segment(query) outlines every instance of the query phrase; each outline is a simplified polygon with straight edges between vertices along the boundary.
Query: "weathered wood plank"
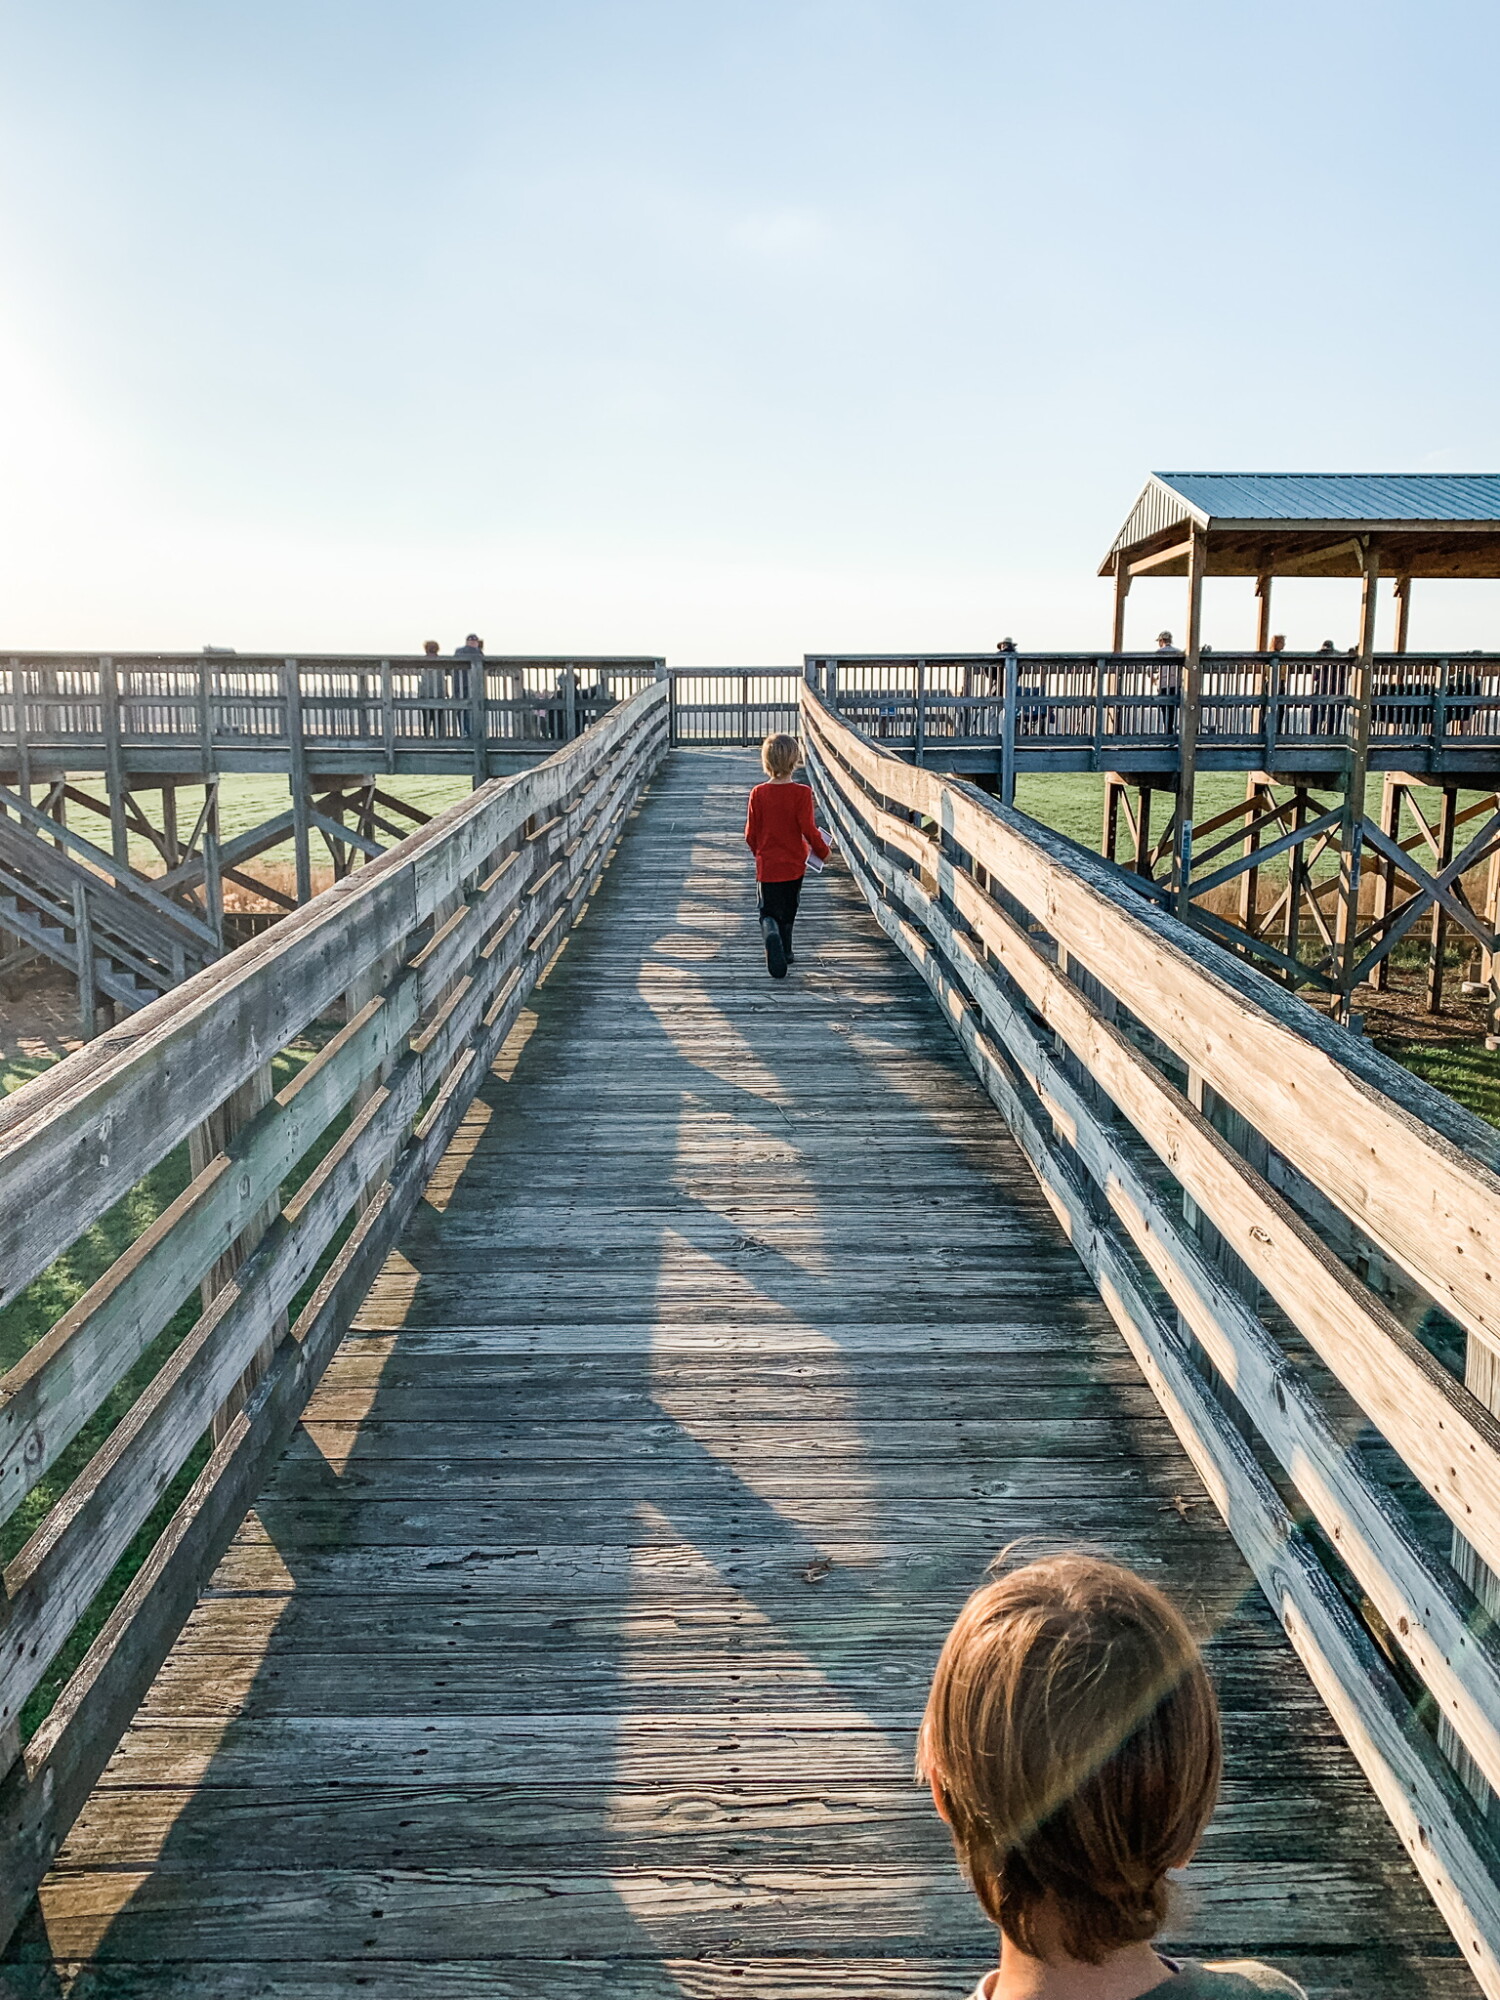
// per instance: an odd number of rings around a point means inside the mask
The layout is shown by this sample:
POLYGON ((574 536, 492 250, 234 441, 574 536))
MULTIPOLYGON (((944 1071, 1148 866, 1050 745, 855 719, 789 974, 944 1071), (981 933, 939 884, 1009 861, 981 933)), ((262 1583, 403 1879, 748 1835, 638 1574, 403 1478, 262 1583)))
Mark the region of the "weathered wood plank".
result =
MULTIPOLYGON (((435 1926, 456 1956, 480 1955, 503 1939, 507 1955, 568 1957, 580 1938, 595 1952, 628 1960, 674 1953, 816 1949, 831 1936, 860 1937, 869 1955, 937 1948, 983 1952, 986 1933, 971 1894, 955 1872, 803 1867, 618 1871, 602 1877, 571 1870, 535 1875, 478 1868, 237 1872, 214 1883, 169 1871, 60 1873, 50 1877, 41 1901, 49 1942, 58 1957, 86 1955, 107 1931, 112 1950, 131 1957, 191 1957, 201 1962, 358 1956, 421 1961, 431 1956, 435 1926)), ((1186 1873, 1172 1930, 1185 1945, 1258 1930, 1283 1946, 1360 1946, 1377 1923, 1396 1948, 1420 1937, 1421 1910, 1393 1910, 1384 1881, 1331 1877, 1321 1865, 1263 1864, 1255 1869, 1201 1863, 1186 1873)))
POLYGON ((869 2000, 968 1992, 994 1950, 911 1777, 911 1734, 929 1664, 958 1603, 1017 1524, 1103 1540, 1171 1588, 1208 1636, 1225 1695, 1231 1772, 1184 1937, 1305 1967, 1317 1995, 1356 1990, 1472 2000, 1472 1982, 1149 1393, 1127 1367, 1017 1148, 985 1106, 915 975, 886 948, 839 875, 809 886, 795 979, 773 990, 758 961, 737 824, 747 759, 683 759, 655 787, 609 878, 477 1097, 278 1475, 225 1559, 76 1830, 25 1945, 84 1998, 445 2000, 577 1992, 620 2000, 869 2000))

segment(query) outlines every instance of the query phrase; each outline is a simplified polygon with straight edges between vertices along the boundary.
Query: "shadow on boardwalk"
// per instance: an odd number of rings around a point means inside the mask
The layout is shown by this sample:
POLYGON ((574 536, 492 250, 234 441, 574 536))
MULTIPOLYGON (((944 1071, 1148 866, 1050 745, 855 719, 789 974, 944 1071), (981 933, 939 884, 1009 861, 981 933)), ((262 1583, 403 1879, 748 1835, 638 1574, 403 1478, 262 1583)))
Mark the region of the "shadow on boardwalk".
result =
POLYGON ((1269 1956, 1322 1993, 1470 1996, 1469 1976, 925 989, 887 944, 841 871, 809 886, 797 972, 780 988, 763 976, 739 824, 751 758, 707 751, 674 756, 635 819, 595 905, 517 1031, 310 1409, 297 1441, 166 1667, 1 1974, 17 1995, 127 2000, 552 2000, 833 2000, 962 2000, 993 1951, 910 1772, 914 1725, 943 1630, 998 1548, 1020 1535, 1092 1542, 1167 1584, 1210 1638, 1230 1740, 1226 1800, 1191 1873, 1176 1931, 1186 1950, 1269 1956))

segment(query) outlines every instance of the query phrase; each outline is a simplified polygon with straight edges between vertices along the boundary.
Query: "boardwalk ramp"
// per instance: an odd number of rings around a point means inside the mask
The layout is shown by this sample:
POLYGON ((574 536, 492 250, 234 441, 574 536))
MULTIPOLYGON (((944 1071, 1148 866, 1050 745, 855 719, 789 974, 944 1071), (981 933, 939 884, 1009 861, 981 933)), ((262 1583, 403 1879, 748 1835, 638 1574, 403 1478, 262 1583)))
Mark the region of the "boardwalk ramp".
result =
MULTIPOLYGON (((72 1482, 8 1570, 4 1667, 19 1751, 1 1800, 12 1857, 0 1991, 43 1996, 441 2000, 574 1994, 635 2000, 964 1995, 994 1949, 910 1771, 915 1723, 943 1631, 998 1549, 1021 1537, 1091 1542, 1162 1582, 1202 1632, 1225 1705, 1229 1766, 1223 1806, 1184 1884, 1172 1935, 1189 1951, 1267 1956, 1322 1994, 1472 1996, 1486 1943, 1452 1935, 1460 1879, 1442 1915, 1387 1814, 1377 1698, 1450 1817, 1427 1832, 1442 1859, 1483 1856, 1484 1831, 1428 1726, 1348 1594, 1303 1576, 1304 1531, 1255 1539, 1279 1483, 1205 1360, 1205 1407, 1139 1329, 1124 1340, 1107 1201, 1080 1233, 1018 1097, 1009 1127, 992 1100, 1025 1082, 1011 1056, 997 1081, 983 1027, 933 965, 953 844, 936 817, 858 784, 859 741, 809 708, 816 778, 852 863, 809 886, 793 977, 773 987, 760 965, 740 816, 754 764, 743 751, 663 751, 662 698, 647 692, 545 766, 495 785, 139 1019, 151 1051, 105 1035, 0 1128, 0 1187, 46 1172, 111 1201, 194 1114, 183 1053, 232 1022, 259 1061, 303 1036, 290 1080, 235 1075, 215 1132, 194 1142, 180 1212, 97 1281, 6 1385, 0 1463, 5 1499, 72 1482), (121 1365, 120 1327, 202 1285, 183 1330, 103 1446, 85 1416, 121 1365), (39 1728, 19 1704, 143 1527, 158 1538, 39 1728), (101 1121, 151 1100, 159 1122, 135 1154, 98 1161, 101 1121), (1370 1690, 1363 1738, 1325 1661, 1339 1639, 1370 1690), (921 842, 904 901, 891 852, 921 842)), ((7 1272, 47 1269, 58 1245, 4 1230, 7 1272)))

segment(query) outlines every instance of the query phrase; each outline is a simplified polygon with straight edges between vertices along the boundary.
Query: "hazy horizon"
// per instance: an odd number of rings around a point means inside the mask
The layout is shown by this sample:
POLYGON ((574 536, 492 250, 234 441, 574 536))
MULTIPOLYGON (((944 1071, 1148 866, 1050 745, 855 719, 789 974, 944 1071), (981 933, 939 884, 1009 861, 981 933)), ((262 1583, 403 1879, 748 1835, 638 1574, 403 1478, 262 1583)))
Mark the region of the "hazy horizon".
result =
MULTIPOLYGON (((1150 469, 1481 470, 1500 468, 1500 420, 1489 368, 1496 308, 1491 90, 1500 22, 1477 4, 1373 5, 1358 20, 1329 4, 1181 10, 817 0, 709 10, 674 0, 559 0, 544 10, 495 0, 265 0, 253 8, 185 0, 0 4, 0 98, 9 142, 0 200, 1 648, 411 651, 479 629, 493 653, 660 653, 676 664, 794 663, 805 653, 1106 645, 1111 595, 1095 569, 1150 469)), ((1416 585, 1412 646, 1500 647, 1500 585, 1416 585)), ((1275 623, 1294 647, 1354 638, 1355 584, 1280 584, 1275 623)), ((1212 583, 1204 631, 1220 647, 1251 640, 1251 585, 1212 583)), ((1182 622, 1182 585, 1151 581, 1132 593, 1130 644, 1182 622)))

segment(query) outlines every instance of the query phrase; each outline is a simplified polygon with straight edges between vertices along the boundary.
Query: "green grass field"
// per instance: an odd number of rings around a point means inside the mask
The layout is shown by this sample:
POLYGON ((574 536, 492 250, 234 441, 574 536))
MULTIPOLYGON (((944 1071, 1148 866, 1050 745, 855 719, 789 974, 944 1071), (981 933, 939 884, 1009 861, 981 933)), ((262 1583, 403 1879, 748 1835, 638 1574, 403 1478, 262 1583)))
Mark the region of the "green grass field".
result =
MULTIPOLYGON (((266 822, 290 808, 291 796, 286 779, 278 775, 230 775, 220 781, 219 810, 220 839, 225 841, 266 822)), ((403 776, 380 779, 381 788, 432 816, 469 793, 467 780, 443 776, 403 776)), ((182 788, 178 795, 179 836, 186 840, 204 801, 202 787, 182 788)), ((162 864, 156 851, 144 835, 132 834, 130 842, 130 863, 148 874, 161 872, 162 864)), ((104 819, 71 808, 70 824, 87 839, 107 847, 108 833, 104 819)), ((256 859, 250 866, 291 866, 296 856, 290 839, 256 859)), ((158 819, 157 800, 152 794, 143 794, 140 801, 154 822, 158 819)), ((97 778, 79 780, 81 788, 96 797, 103 797, 97 778)))

